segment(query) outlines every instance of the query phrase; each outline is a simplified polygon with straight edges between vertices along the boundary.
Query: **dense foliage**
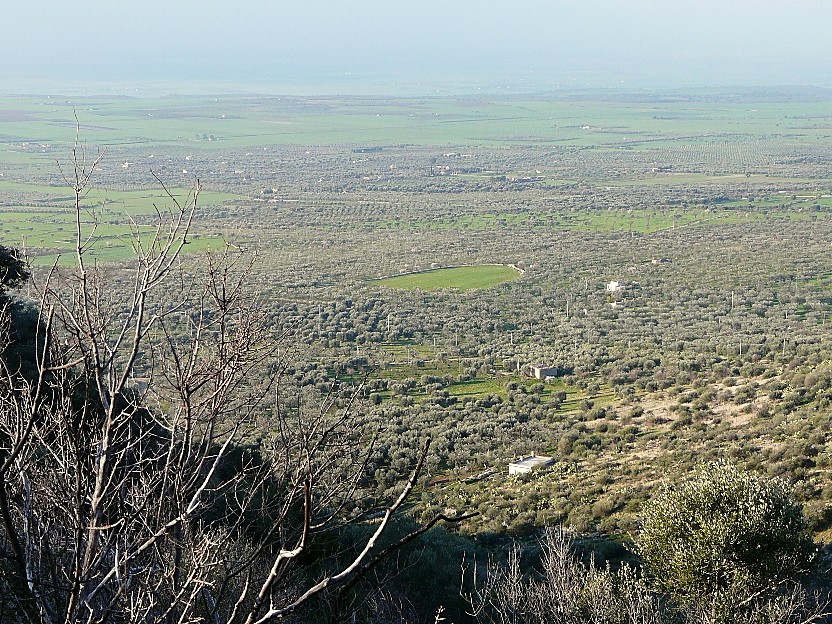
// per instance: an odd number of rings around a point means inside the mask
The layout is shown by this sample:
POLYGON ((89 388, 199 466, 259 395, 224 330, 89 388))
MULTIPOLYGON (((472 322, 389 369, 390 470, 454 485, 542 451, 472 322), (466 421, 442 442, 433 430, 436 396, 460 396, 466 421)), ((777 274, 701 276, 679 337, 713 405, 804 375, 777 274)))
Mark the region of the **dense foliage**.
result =
POLYGON ((683 483, 665 487, 645 508, 637 541, 637 550, 661 590, 688 604, 718 602, 731 608, 746 601, 752 596, 773 591, 783 582, 808 569, 816 551, 800 506, 792 500, 790 487, 780 479, 764 480, 755 475, 742 472, 730 464, 714 463, 700 468, 694 478, 683 483))

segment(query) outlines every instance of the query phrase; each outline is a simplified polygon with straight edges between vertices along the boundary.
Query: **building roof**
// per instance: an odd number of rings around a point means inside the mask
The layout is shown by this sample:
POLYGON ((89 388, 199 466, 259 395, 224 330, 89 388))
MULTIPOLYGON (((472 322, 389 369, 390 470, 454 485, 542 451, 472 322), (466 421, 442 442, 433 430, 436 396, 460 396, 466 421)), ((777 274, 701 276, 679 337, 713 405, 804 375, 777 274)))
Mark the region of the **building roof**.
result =
POLYGON ((531 456, 522 457, 510 464, 510 465, 515 467, 532 469, 538 467, 547 465, 553 462, 553 458, 548 456, 529 455, 531 456))

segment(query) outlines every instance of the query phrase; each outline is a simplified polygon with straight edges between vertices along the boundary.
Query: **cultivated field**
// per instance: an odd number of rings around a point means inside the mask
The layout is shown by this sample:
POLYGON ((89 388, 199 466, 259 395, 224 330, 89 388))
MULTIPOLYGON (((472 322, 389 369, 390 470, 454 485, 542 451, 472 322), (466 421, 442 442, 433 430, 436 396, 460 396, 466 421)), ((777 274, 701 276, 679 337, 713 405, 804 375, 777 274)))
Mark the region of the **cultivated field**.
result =
MULTIPOLYGON (((52 264, 58 255, 74 254, 77 234, 75 220, 74 197, 70 188, 0 181, 0 234, 5 244, 24 248, 36 264, 52 264)), ((158 215, 168 216, 176 209, 176 201, 182 206, 188 206, 192 198, 192 192, 181 188, 170 189, 171 197, 159 188, 140 190, 117 190, 97 187, 84 194, 82 200, 82 223, 81 236, 85 241, 89 236, 92 247, 90 255, 99 261, 114 261, 127 259, 134 255, 133 240, 136 235, 145 238, 155 232, 158 215)), ((222 247, 222 237, 216 234, 201 232, 197 226, 187 248, 189 252, 205 251, 222 247)), ((228 200, 239 199, 237 195, 207 191, 199 194, 198 211, 214 211, 228 200)), ((65 258, 64 262, 71 262, 71 258, 65 258)))
POLYGON ((389 288, 398 288, 410 290, 418 289, 426 291, 433 291, 443 289, 453 289, 463 291, 489 288, 505 282, 516 279, 522 274, 515 267, 501 265, 476 265, 472 266, 439 268, 402 275, 387 277, 369 282, 389 288))

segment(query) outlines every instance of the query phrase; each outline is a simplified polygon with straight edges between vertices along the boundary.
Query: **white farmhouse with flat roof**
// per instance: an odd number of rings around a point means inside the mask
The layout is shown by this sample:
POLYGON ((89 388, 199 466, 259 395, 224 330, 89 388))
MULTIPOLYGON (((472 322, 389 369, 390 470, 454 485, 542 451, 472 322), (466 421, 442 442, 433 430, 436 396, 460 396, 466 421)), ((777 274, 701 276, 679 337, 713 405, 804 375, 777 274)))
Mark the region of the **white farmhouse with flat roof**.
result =
POLYGON ((547 456, 538 456, 533 454, 528 456, 522 457, 513 462, 509 463, 509 475, 514 475, 525 474, 537 469, 549 466, 554 463, 554 458, 547 456))

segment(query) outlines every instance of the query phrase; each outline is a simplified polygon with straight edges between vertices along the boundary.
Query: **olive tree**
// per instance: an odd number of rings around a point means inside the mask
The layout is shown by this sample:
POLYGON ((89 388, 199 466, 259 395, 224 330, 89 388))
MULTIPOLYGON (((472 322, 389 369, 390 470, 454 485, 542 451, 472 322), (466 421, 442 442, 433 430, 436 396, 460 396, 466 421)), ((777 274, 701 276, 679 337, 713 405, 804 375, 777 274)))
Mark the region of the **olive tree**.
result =
POLYGON ((636 544, 637 550, 653 577, 657 588, 673 597, 681 604, 714 614, 722 610, 735 610, 759 597, 776 594, 788 580, 810 568, 816 551, 801 506, 792 499, 790 486, 781 479, 766 480, 725 463, 712 463, 698 469, 693 478, 679 485, 666 485, 655 498, 645 506, 636 544))

